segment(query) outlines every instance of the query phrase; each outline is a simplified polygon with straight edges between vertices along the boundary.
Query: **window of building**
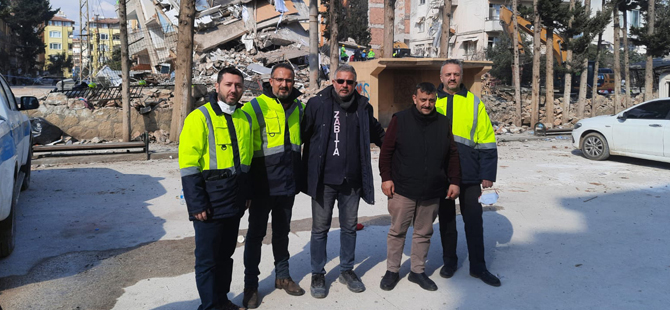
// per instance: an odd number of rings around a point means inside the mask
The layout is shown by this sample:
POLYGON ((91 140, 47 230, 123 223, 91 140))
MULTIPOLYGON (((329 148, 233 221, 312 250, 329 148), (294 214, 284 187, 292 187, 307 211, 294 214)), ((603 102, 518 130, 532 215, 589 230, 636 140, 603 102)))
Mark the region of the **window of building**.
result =
POLYGON ((105 52, 109 51, 109 49, 107 45, 105 44, 101 44, 99 45, 99 49, 101 52, 105 52))
POLYGON ((49 33, 49 37, 52 38, 61 38, 62 36, 60 31, 50 31, 49 33))
POLYGON ((497 4, 489 4, 489 13, 488 20, 499 20, 500 15, 500 11, 501 5, 497 4))
POLYGON ((425 22, 421 21, 423 22, 417 23, 418 32, 420 33, 423 33, 425 30, 425 22))
POLYGON ((419 5, 424 5, 426 1, 424 0, 420 0, 419 5))
POLYGON ((62 49, 62 44, 60 43, 50 43, 49 47, 51 48, 49 49, 60 50, 62 49))
POLYGON ((109 40, 109 35, 105 33, 100 33, 99 35, 99 39, 102 40, 109 40))
POLYGON ((629 11, 629 27, 640 27, 640 11, 636 9, 634 10, 629 11))
POLYGON ((487 48, 490 50, 494 48, 498 43, 499 45, 500 39, 499 37, 492 36, 488 38, 488 43, 487 48))
POLYGON ((113 34, 113 40, 120 40, 120 34, 113 34))
POLYGON ((469 56, 473 55, 476 53, 477 45, 477 41, 464 41, 462 45, 463 45, 464 55, 469 56))

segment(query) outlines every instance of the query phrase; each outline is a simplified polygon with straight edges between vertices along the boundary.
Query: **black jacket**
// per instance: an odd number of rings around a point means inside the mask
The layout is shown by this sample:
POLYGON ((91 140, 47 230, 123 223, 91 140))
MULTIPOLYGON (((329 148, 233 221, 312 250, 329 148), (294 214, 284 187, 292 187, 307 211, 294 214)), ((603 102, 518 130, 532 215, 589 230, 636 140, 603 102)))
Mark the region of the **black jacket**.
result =
MULTIPOLYGON (((333 107, 334 99, 332 95, 333 86, 329 86, 307 102, 304 117, 301 124, 302 140, 304 144, 302 160, 306 177, 301 190, 311 197, 316 198, 318 193, 323 189, 323 175, 326 152, 333 120, 333 107)), ((373 109, 367 98, 354 91, 357 104, 357 112, 359 117, 360 137, 360 148, 362 195, 363 200, 369 204, 374 204, 374 187, 371 160, 370 143, 374 143, 381 147, 384 136, 384 129, 374 117, 373 109)))

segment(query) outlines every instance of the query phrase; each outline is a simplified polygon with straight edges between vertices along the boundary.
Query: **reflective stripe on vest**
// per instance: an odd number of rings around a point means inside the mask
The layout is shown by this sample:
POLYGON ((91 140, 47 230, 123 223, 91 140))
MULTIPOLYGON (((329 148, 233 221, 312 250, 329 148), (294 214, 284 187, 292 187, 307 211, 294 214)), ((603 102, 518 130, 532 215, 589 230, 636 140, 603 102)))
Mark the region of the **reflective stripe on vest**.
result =
MULTIPOLYGON (((453 106, 465 104, 469 101, 473 102, 472 124, 469 133, 461 132, 459 126, 456 126, 452 120, 452 131, 454 135, 454 141, 470 147, 478 148, 475 138, 478 122, 478 115, 480 99, 472 93, 468 92, 467 97, 465 97, 458 95, 453 95, 453 106)), ((446 116, 449 115, 447 108, 449 97, 441 97, 436 105, 436 110, 440 113, 446 116)), ((452 116, 453 120, 467 121, 465 115, 460 115, 454 116, 452 110, 452 116)), ((457 111, 455 107, 453 111, 457 111)))
POLYGON ((303 117, 303 112, 304 114, 302 103, 296 99, 289 109, 285 111, 285 119, 283 128, 279 128, 280 132, 277 133, 273 132, 268 133, 266 121, 266 116, 263 112, 258 99, 261 97, 257 97, 250 102, 255 113, 259 125, 261 140, 261 150, 255 150, 253 157, 263 157, 283 153, 289 146, 285 145, 284 141, 285 137, 284 134, 289 134, 290 148, 291 151, 300 152, 300 145, 301 141, 296 141, 297 144, 290 140, 290 132, 284 132, 288 121, 295 111, 296 107, 298 108, 298 125, 303 117), (281 144, 272 147, 268 147, 269 141, 268 135, 270 138, 274 138, 278 134, 282 135, 276 139, 281 141, 281 144))
MULTIPOLYGON (((226 170, 230 171, 230 175, 235 175, 236 171, 235 166, 223 169, 218 169, 217 156, 217 146, 215 137, 214 132, 214 128, 212 120, 208 110, 205 106, 197 108, 204 114, 208 128, 208 137, 209 159, 209 170, 226 170)), ((240 169, 242 173, 247 173, 251 166, 241 163, 240 164, 240 169)), ((249 124, 250 135, 252 131, 252 124, 250 116, 245 113, 245 115, 249 124)), ((238 143, 238 155, 239 153, 239 140, 238 143)), ((234 124, 231 125, 234 127, 234 124)))

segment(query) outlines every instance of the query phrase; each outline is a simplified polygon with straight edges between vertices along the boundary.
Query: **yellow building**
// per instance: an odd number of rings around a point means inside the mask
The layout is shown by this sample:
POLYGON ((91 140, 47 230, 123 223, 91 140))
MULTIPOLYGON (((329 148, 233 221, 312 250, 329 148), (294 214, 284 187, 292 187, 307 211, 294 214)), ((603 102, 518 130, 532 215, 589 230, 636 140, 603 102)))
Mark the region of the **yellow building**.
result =
POLYGON ((104 64, 112 59, 112 51, 121 44, 120 39, 120 26, 119 19, 113 18, 105 18, 103 19, 92 19, 90 22, 90 29, 89 44, 90 54, 87 53, 91 58, 93 69, 93 73, 97 72, 104 64))
MULTIPOLYGON (((43 37, 45 45, 45 52, 43 57, 45 71, 49 63, 49 56, 61 55, 64 53, 69 56, 73 56, 73 34, 75 22, 66 18, 62 12, 56 15, 46 25, 43 33, 43 37)), ((63 76, 70 77, 72 68, 63 68, 63 76)))

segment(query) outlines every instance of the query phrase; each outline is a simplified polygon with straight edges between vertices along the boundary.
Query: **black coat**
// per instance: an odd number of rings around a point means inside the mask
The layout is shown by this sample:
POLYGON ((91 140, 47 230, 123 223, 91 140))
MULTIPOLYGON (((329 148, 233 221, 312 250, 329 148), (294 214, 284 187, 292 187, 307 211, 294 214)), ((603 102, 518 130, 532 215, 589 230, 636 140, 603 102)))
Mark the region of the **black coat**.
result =
MULTIPOLYGON (((318 193, 323 189, 323 174, 327 148, 332 126, 334 98, 332 96, 334 86, 329 86, 307 102, 304 117, 301 124, 302 140, 304 144, 302 161, 306 177, 301 190, 311 197, 316 198, 318 193)), ((384 136, 384 129, 374 117, 373 109, 366 98, 355 91, 354 95, 356 100, 360 131, 360 149, 362 193, 361 197, 367 204, 374 204, 374 187, 371 160, 370 143, 374 143, 381 147, 384 136)))

